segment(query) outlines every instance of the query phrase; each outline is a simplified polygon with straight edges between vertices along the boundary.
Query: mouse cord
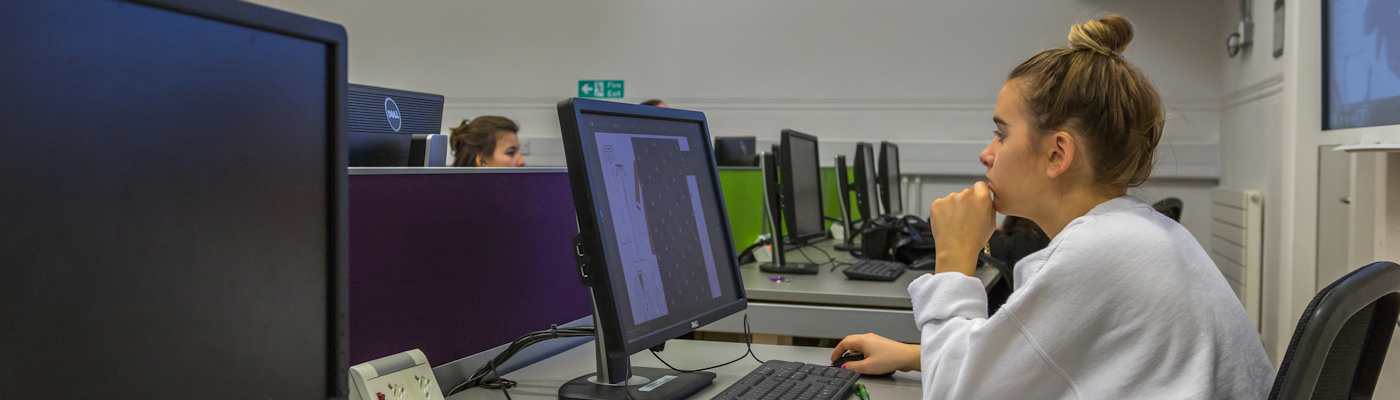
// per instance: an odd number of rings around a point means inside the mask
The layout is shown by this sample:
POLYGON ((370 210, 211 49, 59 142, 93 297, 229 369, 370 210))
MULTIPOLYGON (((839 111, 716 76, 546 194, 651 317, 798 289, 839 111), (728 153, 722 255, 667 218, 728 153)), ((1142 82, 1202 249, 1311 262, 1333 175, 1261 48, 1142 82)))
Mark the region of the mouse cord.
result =
POLYGON ((805 253, 804 248, 811 248, 816 250, 822 253, 827 259, 827 261, 816 264, 819 266, 830 264, 837 263, 837 260, 828 253, 821 249, 817 247, 806 244, 796 245, 795 248, 805 258, 810 262, 815 262, 812 258, 805 253))
POLYGON ((852 263, 840 261, 836 259, 823 249, 822 248, 805 244, 796 247, 799 253, 810 260, 812 259, 803 250, 804 247, 809 247, 823 254, 823 256, 827 258, 827 261, 817 265, 822 265, 831 264, 832 266, 828 272, 833 272, 838 268, 846 266, 855 265, 852 263))
POLYGON ((651 351, 652 355, 659 361, 671 369, 678 372, 687 373, 704 371, 721 367, 735 363, 744 359, 750 357, 761 364, 764 363, 753 353, 752 346, 752 337, 747 320, 747 314, 744 314, 744 334, 746 342, 746 352, 738 358, 725 363, 704 368, 692 370, 685 370, 679 369, 671 365, 659 356, 655 350, 651 351))

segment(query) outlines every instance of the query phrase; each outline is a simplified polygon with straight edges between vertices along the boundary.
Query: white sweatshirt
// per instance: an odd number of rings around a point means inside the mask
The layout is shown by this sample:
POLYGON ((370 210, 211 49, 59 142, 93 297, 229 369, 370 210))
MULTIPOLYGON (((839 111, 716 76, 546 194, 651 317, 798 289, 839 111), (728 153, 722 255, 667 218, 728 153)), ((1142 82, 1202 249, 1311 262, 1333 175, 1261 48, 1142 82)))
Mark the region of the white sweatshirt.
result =
POLYGON ((994 316, 988 319, 986 294, 979 280, 957 272, 922 276, 909 285, 917 325, 921 332, 921 364, 924 399, 1266 399, 1275 374, 1260 341, 1241 304, 1206 253, 1186 229, 1137 200, 1126 196, 1102 203, 1083 216, 1075 219, 1044 249, 1020 259, 1015 270, 1015 291, 994 316))

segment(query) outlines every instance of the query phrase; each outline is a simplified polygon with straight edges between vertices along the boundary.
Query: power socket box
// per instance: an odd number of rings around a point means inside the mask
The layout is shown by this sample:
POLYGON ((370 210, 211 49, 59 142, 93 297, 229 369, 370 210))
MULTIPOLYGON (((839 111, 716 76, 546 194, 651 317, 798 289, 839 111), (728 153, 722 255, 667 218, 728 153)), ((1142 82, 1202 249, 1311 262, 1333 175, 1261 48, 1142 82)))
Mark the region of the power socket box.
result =
POLYGON ((349 400, 445 400, 444 396, 438 385, 430 365, 425 355, 418 348, 353 366, 349 369, 350 391, 349 400))

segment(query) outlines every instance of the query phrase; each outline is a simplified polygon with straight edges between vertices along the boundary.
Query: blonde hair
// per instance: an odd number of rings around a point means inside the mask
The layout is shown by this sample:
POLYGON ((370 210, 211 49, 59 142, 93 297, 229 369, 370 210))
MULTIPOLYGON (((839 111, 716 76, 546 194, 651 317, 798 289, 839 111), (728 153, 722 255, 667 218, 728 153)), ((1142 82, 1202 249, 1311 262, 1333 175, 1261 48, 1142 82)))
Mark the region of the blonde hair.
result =
POLYGON ((501 136, 501 132, 517 133, 519 129, 515 122, 507 118, 499 116, 480 116, 475 119, 463 121, 458 127, 452 128, 449 139, 450 145, 455 155, 453 166, 460 167, 478 167, 478 155, 484 155, 489 156, 495 152, 496 144, 501 136))
POLYGON ((1025 106, 1041 134, 1063 130, 1073 131, 1085 145, 1081 150, 1086 154, 1096 183, 1111 186, 1137 186, 1144 182, 1151 173, 1155 148, 1160 140, 1164 126, 1164 110, 1159 94, 1140 70, 1123 58, 1122 52, 1133 37, 1132 23, 1120 16, 1108 15, 1097 20, 1083 22, 1072 27, 1069 36, 1070 46, 1045 50, 1022 63, 1009 74, 1007 81, 1022 84, 1025 106))

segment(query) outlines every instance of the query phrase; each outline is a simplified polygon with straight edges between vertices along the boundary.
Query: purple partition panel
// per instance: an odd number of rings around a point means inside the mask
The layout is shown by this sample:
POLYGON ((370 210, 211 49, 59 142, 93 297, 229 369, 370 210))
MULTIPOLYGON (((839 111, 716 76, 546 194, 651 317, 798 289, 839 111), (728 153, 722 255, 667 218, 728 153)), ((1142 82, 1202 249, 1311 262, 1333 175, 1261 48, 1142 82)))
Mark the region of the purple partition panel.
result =
POLYGON ((349 178, 350 360, 352 365, 419 347, 436 366, 509 342, 524 334, 591 315, 589 293, 579 280, 571 249, 577 229, 567 172, 516 173, 351 174, 349 178))

